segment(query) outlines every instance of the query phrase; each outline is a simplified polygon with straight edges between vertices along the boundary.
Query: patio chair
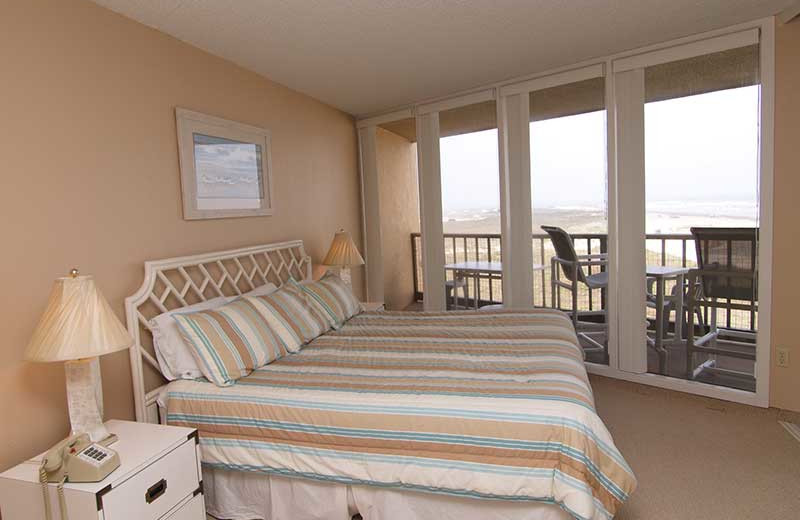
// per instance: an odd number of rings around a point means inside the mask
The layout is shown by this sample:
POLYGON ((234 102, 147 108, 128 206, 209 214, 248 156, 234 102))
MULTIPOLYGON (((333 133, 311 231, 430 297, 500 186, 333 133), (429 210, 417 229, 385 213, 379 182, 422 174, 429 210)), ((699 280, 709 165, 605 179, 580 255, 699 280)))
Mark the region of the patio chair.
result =
POLYGON ((735 358, 755 361, 755 322, 757 310, 757 280, 758 276, 757 259, 758 228, 698 228, 690 228, 694 238, 699 268, 689 270, 688 287, 696 290, 689 290, 687 312, 692 321, 687 328, 687 379, 694 379, 704 372, 733 376, 742 376, 752 380, 754 373, 717 367, 717 356, 722 355, 735 358), (748 311, 751 322, 751 331, 733 328, 730 315, 733 310, 748 311), (705 334, 695 339, 694 313, 697 306, 707 309, 709 315, 708 326, 701 326, 705 334), (726 309, 727 319, 724 328, 718 324, 718 309, 726 309), (699 364, 695 364, 696 354, 707 354, 706 360, 699 364))
MULTIPOLYGON (((681 322, 681 330, 685 333, 690 325, 687 305, 682 305, 682 316, 677 316, 678 300, 685 303, 688 298, 689 285, 685 282, 682 287, 676 283, 665 297, 661 311, 662 321, 661 331, 669 331, 671 323, 671 316, 675 312, 675 324, 679 318, 681 322)), ((647 277, 646 282, 646 307, 657 310, 658 302, 655 285, 657 281, 655 277, 647 277)), ((656 338, 647 335, 647 343, 649 347, 655 349, 659 357, 659 373, 666 375, 669 351, 666 347, 663 351, 658 352, 656 338)), ((705 327, 705 322, 702 311, 699 306, 694 309, 694 316, 701 328, 705 327)), ((653 326, 657 334, 658 326, 653 326)), ((648 320, 648 328, 651 326, 648 320)))
POLYGON ((467 281, 462 273, 456 272, 453 279, 445 281, 446 297, 447 310, 466 308, 468 295, 467 292, 467 281), (459 289, 462 291, 464 303, 463 308, 460 304, 460 299, 458 293, 459 289))
MULTIPOLYGON (((662 314, 663 320, 663 330, 668 332, 672 314, 676 309, 676 301, 678 297, 685 297, 685 287, 683 296, 680 293, 680 289, 676 283, 672 288, 669 294, 665 295, 662 314)), ((656 309, 657 305, 656 291, 655 286, 657 279, 649 276, 646 280, 646 307, 656 309)))
POLYGON ((553 226, 540 226, 548 234, 555 249, 556 254, 551 260, 551 299, 553 307, 561 309, 561 293, 560 288, 568 289, 571 294, 571 305, 570 314, 578 336, 590 345, 583 349, 588 352, 602 351, 605 360, 608 361, 607 338, 607 310, 603 308, 603 324, 583 321, 579 321, 578 300, 578 293, 579 283, 587 286, 590 290, 601 289, 604 299, 606 290, 608 286, 608 272, 604 269, 607 264, 607 254, 596 254, 578 255, 575 250, 571 236, 563 229, 553 226), (583 267, 599 266, 603 271, 586 276, 583 267), (591 337, 602 333, 605 337, 602 343, 591 337), (564 275, 564 279, 561 278, 560 273, 564 275))

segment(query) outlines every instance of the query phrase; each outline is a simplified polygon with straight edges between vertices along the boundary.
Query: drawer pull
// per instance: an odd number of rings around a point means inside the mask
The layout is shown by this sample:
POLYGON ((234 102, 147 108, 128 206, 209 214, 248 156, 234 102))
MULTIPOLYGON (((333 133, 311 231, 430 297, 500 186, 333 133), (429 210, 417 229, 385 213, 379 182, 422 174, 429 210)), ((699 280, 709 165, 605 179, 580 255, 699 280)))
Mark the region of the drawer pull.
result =
POLYGON ((152 503, 157 499, 164 494, 167 488, 167 481, 164 479, 162 479, 156 483, 146 490, 145 499, 148 504, 152 503))

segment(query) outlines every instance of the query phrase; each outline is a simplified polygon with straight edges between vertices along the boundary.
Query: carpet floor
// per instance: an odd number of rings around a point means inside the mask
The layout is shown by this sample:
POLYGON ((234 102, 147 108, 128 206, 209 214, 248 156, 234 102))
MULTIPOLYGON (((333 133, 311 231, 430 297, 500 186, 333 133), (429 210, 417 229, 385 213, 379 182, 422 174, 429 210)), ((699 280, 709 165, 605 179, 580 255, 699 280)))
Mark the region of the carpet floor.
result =
POLYGON ((800 518, 800 444, 777 421, 782 420, 797 423, 800 415, 775 409, 760 409, 591 375, 598 411, 611 432, 616 444, 632 467, 638 479, 639 487, 619 513, 617 519, 675 520, 679 519, 730 520, 800 518))

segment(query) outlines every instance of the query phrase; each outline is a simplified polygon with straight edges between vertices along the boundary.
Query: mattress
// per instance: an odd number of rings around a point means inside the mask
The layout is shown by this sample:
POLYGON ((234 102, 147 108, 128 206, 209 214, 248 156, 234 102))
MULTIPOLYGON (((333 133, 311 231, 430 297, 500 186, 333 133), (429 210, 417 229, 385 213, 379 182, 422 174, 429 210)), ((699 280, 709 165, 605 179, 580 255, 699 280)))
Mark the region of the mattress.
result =
POLYGON ((250 471, 331 482, 427 492, 472 498, 556 504, 576 519, 610 519, 635 488, 636 479, 596 412, 580 346, 568 317, 556 310, 425 313, 362 313, 343 326, 316 339, 299 352, 262 367, 230 387, 221 388, 205 381, 174 381, 167 388, 167 423, 199 428, 202 462, 209 468, 250 471))

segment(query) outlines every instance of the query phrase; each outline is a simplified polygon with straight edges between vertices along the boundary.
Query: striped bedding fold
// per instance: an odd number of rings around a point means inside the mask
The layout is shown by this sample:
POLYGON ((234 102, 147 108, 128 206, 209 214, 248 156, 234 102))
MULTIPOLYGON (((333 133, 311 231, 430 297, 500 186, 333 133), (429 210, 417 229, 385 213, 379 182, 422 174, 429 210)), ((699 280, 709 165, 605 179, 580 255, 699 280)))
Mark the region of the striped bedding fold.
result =
POLYGON ((338 330, 320 336, 296 354, 288 355, 239 380, 234 386, 222 388, 200 381, 174 381, 168 388, 168 423, 199 428, 203 464, 230 469, 256 471, 343 483, 373 485, 478 498, 554 503, 578 519, 610 519, 636 486, 635 478, 597 414, 580 347, 568 317, 554 310, 426 313, 361 313, 338 330))

